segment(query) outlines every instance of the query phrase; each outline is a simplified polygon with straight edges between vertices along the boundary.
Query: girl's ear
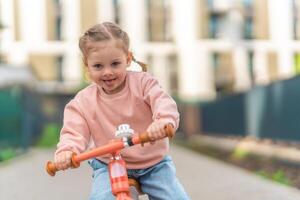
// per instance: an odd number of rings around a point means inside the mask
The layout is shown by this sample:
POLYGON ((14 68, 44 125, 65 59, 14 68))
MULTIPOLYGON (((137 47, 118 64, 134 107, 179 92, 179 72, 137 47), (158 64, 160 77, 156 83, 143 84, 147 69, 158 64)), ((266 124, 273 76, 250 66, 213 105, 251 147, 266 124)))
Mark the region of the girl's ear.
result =
POLYGON ((129 66, 131 64, 133 56, 132 52, 129 51, 127 57, 127 65, 129 66))

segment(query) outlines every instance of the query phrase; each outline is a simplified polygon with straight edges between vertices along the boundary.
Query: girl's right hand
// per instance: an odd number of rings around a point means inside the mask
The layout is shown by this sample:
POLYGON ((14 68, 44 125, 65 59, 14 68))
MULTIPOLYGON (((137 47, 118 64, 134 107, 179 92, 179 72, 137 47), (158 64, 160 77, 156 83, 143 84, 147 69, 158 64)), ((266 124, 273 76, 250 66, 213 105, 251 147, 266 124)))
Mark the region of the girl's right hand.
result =
POLYGON ((59 170, 64 170, 70 167, 71 165, 71 160, 73 153, 72 151, 63 151, 55 155, 54 159, 56 168, 59 170))

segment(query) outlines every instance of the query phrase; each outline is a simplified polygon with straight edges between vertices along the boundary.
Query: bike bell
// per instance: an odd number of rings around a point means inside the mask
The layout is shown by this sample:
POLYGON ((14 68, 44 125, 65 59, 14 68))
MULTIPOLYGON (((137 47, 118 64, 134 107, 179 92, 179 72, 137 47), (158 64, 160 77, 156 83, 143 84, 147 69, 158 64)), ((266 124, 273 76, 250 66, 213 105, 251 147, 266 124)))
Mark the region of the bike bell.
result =
POLYGON ((128 137, 132 135, 134 131, 132 130, 128 124, 123 124, 119 125, 115 133, 115 135, 117 138, 128 137))

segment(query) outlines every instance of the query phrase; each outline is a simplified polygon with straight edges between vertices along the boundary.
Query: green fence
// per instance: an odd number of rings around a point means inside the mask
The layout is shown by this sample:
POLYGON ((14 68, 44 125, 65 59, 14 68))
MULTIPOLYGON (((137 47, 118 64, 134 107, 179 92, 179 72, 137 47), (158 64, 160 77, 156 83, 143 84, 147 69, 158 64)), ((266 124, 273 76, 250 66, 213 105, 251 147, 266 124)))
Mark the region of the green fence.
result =
POLYGON ((0 148, 15 147, 19 147, 26 148, 34 142, 34 138, 41 132, 41 123, 43 118, 40 111, 40 103, 38 97, 36 93, 24 87, 16 85, 4 88, 0 88, 0 148))
POLYGON ((0 88, 0 150, 9 147, 17 147, 26 148, 31 145, 36 143, 40 139, 43 132, 49 132, 49 126, 51 130, 55 127, 56 132, 61 128, 63 120, 63 113, 65 104, 75 95, 72 93, 59 93, 54 91, 50 93, 39 92, 24 86, 11 86, 4 88, 0 88))
POLYGON ((12 146, 23 145, 22 142, 22 114, 23 110, 22 105, 22 91, 20 87, 14 86, 16 87, 4 88, 0 89, 0 143, 0 147, 12 146))
POLYGON ((280 81, 264 86, 256 87, 245 93, 237 94, 219 99, 217 101, 201 105, 202 127, 205 132, 210 134, 217 133, 232 135, 249 136, 249 135, 261 138, 267 138, 300 141, 300 136, 299 132, 300 128, 300 76, 288 80, 280 81))

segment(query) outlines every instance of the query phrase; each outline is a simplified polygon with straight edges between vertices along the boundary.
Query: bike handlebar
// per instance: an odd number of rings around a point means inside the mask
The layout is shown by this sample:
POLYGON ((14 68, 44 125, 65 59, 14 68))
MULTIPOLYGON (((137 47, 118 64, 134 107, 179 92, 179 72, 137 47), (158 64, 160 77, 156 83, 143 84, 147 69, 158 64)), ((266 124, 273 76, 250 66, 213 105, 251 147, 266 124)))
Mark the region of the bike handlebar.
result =
MULTIPOLYGON (((84 161, 88 159, 96 157, 110 153, 113 153, 126 147, 127 146, 132 146, 138 144, 142 144, 143 147, 144 143, 145 143, 153 141, 150 137, 148 132, 146 132, 142 133, 136 134, 131 137, 126 137, 127 139, 126 143, 121 139, 114 140, 111 142, 103 146, 94 149, 84 153, 80 154, 73 153, 71 160, 71 168, 76 168, 80 166, 80 162, 84 161)), ((54 176, 58 170, 54 162, 48 161, 46 165, 46 170, 49 175, 54 176)), ((164 128, 166 135, 165 137, 159 139, 162 139, 166 137, 172 138, 173 137, 175 133, 174 129, 172 125, 168 124, 164 128)))
MULTIPOLYGON (((134 136, 133 137, 132 139, 134 144, 141 144, 143 145, 145 143, 150 142, 152 141, 150 137, 148 132, 143 132, 145 133, 141 133, 134 136)), ((174 129, 172 125, 169 124, 164 127, 164 128, 166 135, 165 137, 172 138, 174 135, 174 129)))

